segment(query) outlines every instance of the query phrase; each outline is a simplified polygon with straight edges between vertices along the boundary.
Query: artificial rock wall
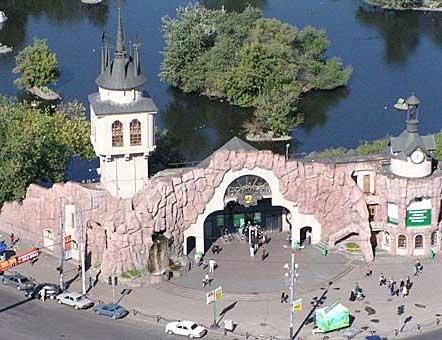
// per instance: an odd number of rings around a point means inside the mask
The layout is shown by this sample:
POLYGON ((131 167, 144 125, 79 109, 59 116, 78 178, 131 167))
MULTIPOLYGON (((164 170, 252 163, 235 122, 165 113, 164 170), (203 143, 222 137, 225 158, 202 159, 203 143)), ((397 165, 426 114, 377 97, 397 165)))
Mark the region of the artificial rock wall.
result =
POLYGON ((285 199, 299 207, 299 212, 306 214, 313 214, 322 226, 321 235, 323 239, 333 242, 351 233, 357 233, 365 259, 371 261, 373 257, 370 241, 370 229, 368 221, 368 213, 363 193, 348 174, 348 169, 329 164, 315 162, 305 163, 294 160, 286 161, 284 157, 268 151, 241 152, 222 150, 213 153, 209 166, 203 168, 192 168, 180 175, 173 176, 155 177, 149 180, 142 191, 132 199, 122 199, 113 197, 104 190, 95 189, 76 183, 56 184, 49 190, 32 184, 28 189, 26 197, 22 202, 5 203, 0 214, 1 229, 8 232, 13 231, 17 236, 42 243, 43 229, 50 229, 56 234, 59 229, 60 207, 64 204, 74 204, 78 209, 82 209, 83 220, 87 226, 88 250, 91 254, 92 264, 101 264, 102 275, 119 274, 128 270, 146 268, 153 233, 160 232, 173 240, 170 251, 173 256, 178 258, 182 253, 184 237, 182 232, 197 220, 198 215, 204 212, 205 205, 211 198, 227 172, 234 172, 244 168, 250 169, 259 168, 272 171, 279 180, 279 188, 285 199))

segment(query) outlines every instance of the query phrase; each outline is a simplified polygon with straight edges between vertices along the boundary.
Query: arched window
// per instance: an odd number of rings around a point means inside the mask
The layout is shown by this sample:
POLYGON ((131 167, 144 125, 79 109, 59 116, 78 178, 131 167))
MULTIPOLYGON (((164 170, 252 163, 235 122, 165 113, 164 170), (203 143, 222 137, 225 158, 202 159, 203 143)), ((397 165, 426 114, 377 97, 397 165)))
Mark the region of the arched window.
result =
POLYGON ((123 124, 119 121, 115 121, 112 125, 112 146, 115 147, 123 146, 123 124))
POLYGON ((130 122, 130 145, 133 146, 141 145, 141 122, 136 119, 135 119, 130 122))
POLYGON ((435 231, 431 233, 431 246, 436 246, 438 243, 438 235, 437 231, 435 231))
POLYGON ((72 249, 74 250, 78 250, 78 243, 74 240, 72 240, 72 249))
POLYGON ((406 249, 407 247, 407 239, 405 235, 401 234, 398 237, 398 248, 401 249, 406 249))
POLYGON ((390 233, 388 231, 384 231, 384 244, 388 246, 390 245, 390 233))
POLYGON ((53 240, 53 232, 51 230, 47 229, 45 229, 44 232, 44 238, 48 239, 49 240, 53 240))
POLYGON ((424 242, 423 235, 419 235, 421 234, 415 236, 414 245, 415 249, 422 249, 424 245, 423 242, 424 242))

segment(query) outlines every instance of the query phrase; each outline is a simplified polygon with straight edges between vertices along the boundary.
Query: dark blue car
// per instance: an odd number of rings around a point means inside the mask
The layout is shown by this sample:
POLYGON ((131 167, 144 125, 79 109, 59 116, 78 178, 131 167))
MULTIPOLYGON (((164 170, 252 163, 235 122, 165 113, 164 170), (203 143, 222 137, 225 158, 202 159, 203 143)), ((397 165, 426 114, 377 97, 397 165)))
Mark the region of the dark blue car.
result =
POLYGON ((118 319, 123 318, 129 314, 129 313, 126 309, 119 305, 115 303, 110 303, 108 304, 102 304, 95 307, 94 310, 98 315, 103 315, 111 317, 114 319, 118 319))

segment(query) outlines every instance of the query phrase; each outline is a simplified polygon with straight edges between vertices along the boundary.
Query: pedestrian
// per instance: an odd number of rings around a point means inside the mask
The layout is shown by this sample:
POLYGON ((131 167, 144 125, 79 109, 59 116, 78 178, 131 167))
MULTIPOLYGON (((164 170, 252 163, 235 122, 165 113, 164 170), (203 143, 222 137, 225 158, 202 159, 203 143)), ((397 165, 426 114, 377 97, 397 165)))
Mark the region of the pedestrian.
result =
POLYGON ((281 294, 280 303, 286 302, 285 301, 285 293, 283 290, 281 294))
POLYGON ((379 278, 379 286, 381 286, 385 284, 386 283, 386 279, 383 273, 382 272, 379 278))
POLYGON ((406 280, 405 285, 407 288, 407 290, 410 290, 411 286, 411 281, 409 276, 407 276, 406 280))
POLYGON ((212 281, 210 277, 206 272, 205 276, 205 280, 209 286, 210 288, 211 282, 212 281))
POLYGON ((205 274, 205 275, 202 280, 202 286, 205 287, 207 287, 205 286, 209 283, 208 276, 209 278, 208 274, 205 274))
POLYGON ((404 285, 402 289, 402 296, 403 298, 407 296, 408 294, 408 290, 406 285, 404 285))
POLYGON ((361 291, 361 287, 360 289, 358 282, 356 282, 354 291, 356 295, 357 292, 361 291))
POLYGON ((421 268, 422 266, 419 260, 416 260, 415 267, 415 271, 414 276, 419 276, 417 275, 421 272, 421 268))
POLYGON ((396 286, 395 288, 396 284, 396 281, 394 281, 391 283, 390 290, 391 296, 395 295, 396 291, 396 286))
POLYGON ((81 272, 81 268, 82 268, 80 264, 77 266, 77 270, 79 274, 81 272))
POLYGON ((46 289, 44 288, 43 287, 40 291, 40 298, 42 302, 44 302, 46 298, 46 289))
POLYGON ((307 231, 306 234, 306 239, 305 239, 307 247, 309 245, 311 245, 311 243, 312 233, 309 231, 307 231))
POLYGON ((210 259, 209 262, 209 272, 212 272, 210 273, 214 272, 216 265, 216 261, 214 259, 210 259))
POLYGON ((15 236, 13 232, 11 232, 9 236, 10 237, 10 241, 11 245, 13 245, 15 240, 15 236))
POLYGON ((263 245, 262 248, 261 261, 264 261, 266 257, 266 253, 265 248, 263 245))
POLYGON ((405 284, 404 280, 401 280, 400 283, 399 287, 400 289, 401 290, 402 290, 405 284))

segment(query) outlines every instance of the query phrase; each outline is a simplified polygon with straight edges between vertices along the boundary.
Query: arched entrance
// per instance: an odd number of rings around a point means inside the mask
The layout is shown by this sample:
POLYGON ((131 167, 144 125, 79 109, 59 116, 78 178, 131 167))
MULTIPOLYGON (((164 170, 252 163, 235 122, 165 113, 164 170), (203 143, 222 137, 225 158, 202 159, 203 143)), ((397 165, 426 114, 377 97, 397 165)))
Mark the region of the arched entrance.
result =
MULTIPOLYGON (((244 168, 237 171, 229 171, 224 175, 223 180, 215 190, 214 194, 206 204, 204 212, 199 215, 194 223, 184 231, 184 240, 191 236, 196 238, 196 252, 204 252, 210 247, 205 243, 210 243, 210 239, 221 236, 221 229, 212 227, 222 226, 234 230, 240 227, 241 223, 245 222, 247 216, 253 215, 253 219, 261 218, 261 222, 265 220, 265 229, 270 230, 292 230, 297 232, 294 239, 298 239, 298 226, 293 226, 294 216, 298 214, 296 204, 285 199, 280 190, 280 181, 273 171, 259 168, 250 169, 244 168), (263 210, 264 206, 270 208, 270 212, 263 210)), ((187 240, 183 244, 183 253, 188 255, 187 240)))
POLYGON ((309 226, 305 226, 300 229, 300 244, 303 245, 308 245, 310 242, 311 244, 312 229, 313 228, 309 226), (310 240, 308 242, 307 238, 309 235, 310 240), (305 243, 307 239, 307 244, 305 244, 305 243))
POLYGON ((186 244, 187 254, 189 254, 195 249, 196 245, 196 238, 194 236, 190 236, 186 238, 186 244))

